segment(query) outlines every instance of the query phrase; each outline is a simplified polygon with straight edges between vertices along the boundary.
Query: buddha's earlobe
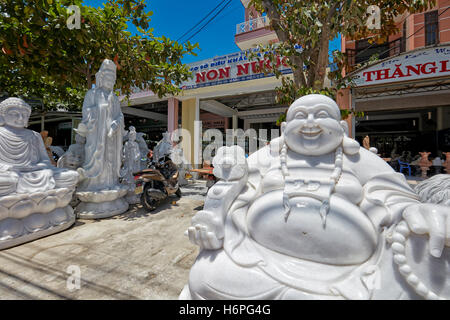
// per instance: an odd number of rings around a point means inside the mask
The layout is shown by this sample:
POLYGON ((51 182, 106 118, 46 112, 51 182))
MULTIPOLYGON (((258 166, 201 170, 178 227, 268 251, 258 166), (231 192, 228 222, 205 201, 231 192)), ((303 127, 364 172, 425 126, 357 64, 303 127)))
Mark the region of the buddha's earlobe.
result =
POLYGON ((282 122, 281 125, 281 134, 284 135, 284 132, 287 124, 285 123, 287 122, 282 122))
POLYGON ((340 124, 343 129, 346 136, 350 135, 349 134, 349 132, 348 123, 346 121, 342 120, 341 122, 340 120, 340 124))
POLYGON ((344 132, 344 135, 342 144, 344 153, 348 155, 354 155, 358 153, 360 148, 360 144, 355 140, 349 137, 349 132, 348 123, 343 120, 339 122, 344 132))

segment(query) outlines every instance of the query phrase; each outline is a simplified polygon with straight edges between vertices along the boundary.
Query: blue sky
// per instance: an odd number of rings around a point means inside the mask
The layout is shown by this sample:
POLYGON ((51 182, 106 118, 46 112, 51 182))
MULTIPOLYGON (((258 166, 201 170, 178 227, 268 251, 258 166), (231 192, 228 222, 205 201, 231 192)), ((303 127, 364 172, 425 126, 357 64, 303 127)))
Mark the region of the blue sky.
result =
MULTIPOLYGON (((152 20, 150 25, 154 30, 154 35, 159 37, 163 35, 171 39, 176 40, 203 18, 203 17, 223 0, 156 0, 154 1, 146 1, 148 10, 153 12, 152 20)), ((234 36, 236 32, 236 25, 245 21, 244 8, 240 0, 232 0, 228 6, 200 32, 190 40, 193 43, 198 42, 201 50, 196 50, 197 56, 186 56, 183 60, 184 63, 189 63, 211 58, 213 57, 236 52, 240 50, 234 42, 234 36)), ((105 0, 85 0, 83 4, 97 7, 102 6, 105 0)), ((330 43, 330 51, 340 49, 340 41, 338 39, 330 43)), ((136 32, 135 26, 131 26, 129 31, 136 32)), ((209 20, 210 15, 203 23, 209 20)))

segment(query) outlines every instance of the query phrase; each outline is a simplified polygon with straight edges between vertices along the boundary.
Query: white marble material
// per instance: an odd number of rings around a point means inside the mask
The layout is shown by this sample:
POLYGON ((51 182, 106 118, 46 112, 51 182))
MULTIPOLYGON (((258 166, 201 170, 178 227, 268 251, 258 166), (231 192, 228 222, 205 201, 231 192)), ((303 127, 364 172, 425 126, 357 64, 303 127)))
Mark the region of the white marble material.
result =
POLYGON ((200 246, 200 253, 190 272, 189 282, 180 295, 181 299, 434 299, 450 297, 449 245, 450 231, 445 229, 450 220, 448 206, 421 202, 402 174, 396 172, 379 157, 348 137, 345 122, 341 121, 339 108, 333 100, 321 95, 307 95, 295 101, 289 108, 285 123, 281 125, 282 136, 246 159, 246 165, 227 160, 229 152, 225 149, 218 156, 215 173, 221 179, 208 193, 204 209, 195 215, 187 233, 191 241, 200 246))
POLYGON ((157 161, 165 156, 170 156, 173 147, 172 144, 170 137, 170 133, 169 132, 165 132, 164 134, 163 132, 163 139, 159 141, 153 150, 153 161, 157 161))
POLYGON ((128 139, 125 143, 123 149, 123 166, 121 172, 122 184, 128 188, 126 199, 129 204, 136 204, 140 203, 140 196, 136 195, 135 191, 136 185, 134 178, 134 173, 141 171, 141 155, 138 143, 136 141, 136 137, 137 135, 135 127, 131 126, 128 133, 128 139))
POLYGON ((78 179, 78 173, 74 171, 56 168, 52 165, 43 141, 41 135, 33 131, 26 129, 31 111, 31 107, 22 100, 17 98, 8 98, 0 104, 0 249, 6 248, 43 237, 66 229, 74 223, 75 219, 72 208, 68 205, 72 198, 78 179))
POLYGON ((421 201, 424 202, 439 204, 443 205, 450 206, 450 174, 439 174, 434 176, 423 181, 416 185, 415 190, 419 196, 421 201))
POLYGON ((76 193, 81 202, 76 208, 77 217, 91 219, 110 217, 128 211, 128 204, 123 197, 127 194, 128 188, 119 183, 120 170, 122 162, 122 153, 124 129, 124 119, 118 98, 114 91, 114 86, 116 78, 116 65, 111 61, 105 58, 96 77, 96 87, 88 91, 85 97, 82 110, 83 118, 76 131, 80 135, 86 138, 86 143, 84 149, 85 160, 83 166, 78 169, 81 180, 76 193))
POLYGON ((190 168, 189 164, 187 160, 184 156, 180 141, 178 141, 176 145, 172 148, 171 152, 170 157, 173 163, 178 167, 179 175, 178 182, 179 186, 184 186, 188 184, 188 182, 186 178, 186 174, 190 168))

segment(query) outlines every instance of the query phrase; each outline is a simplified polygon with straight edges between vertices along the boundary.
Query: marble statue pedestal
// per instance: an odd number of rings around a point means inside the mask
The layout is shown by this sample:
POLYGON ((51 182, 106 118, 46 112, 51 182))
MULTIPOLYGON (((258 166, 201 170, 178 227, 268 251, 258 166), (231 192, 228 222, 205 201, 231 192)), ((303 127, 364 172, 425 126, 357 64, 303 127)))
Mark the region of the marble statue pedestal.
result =
POLYGON ((74 223, 76 218, 73 209, 67 204, 71 201, 73 190, 62 188, 40 193, 30 194, 18 194, 2 197, 0 200, 0 250, 8 248, 31 241, 62 231, 70 227, 74 223))
POLYGON ((110 190, 104 190, 95 192, 89 191, 80 191, 75 194, 81 202, 76 208, 75 212, 78 218, 83 219, 95 219, 106 218, 121 214, 127 211, 129 207, 129 203, 124 198, 128 191, 126 187, 122 187, 110 190))

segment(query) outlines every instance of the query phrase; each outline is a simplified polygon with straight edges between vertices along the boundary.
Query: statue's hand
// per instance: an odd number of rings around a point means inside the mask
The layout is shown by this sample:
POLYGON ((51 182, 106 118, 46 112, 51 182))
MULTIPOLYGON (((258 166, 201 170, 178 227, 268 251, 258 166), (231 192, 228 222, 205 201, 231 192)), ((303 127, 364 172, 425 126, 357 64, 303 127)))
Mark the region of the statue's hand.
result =
POLYGON ((0 164, 0 172, 7 172, 12 170, 13 166, 4 164, 0 164))
POLYGON ((119 127, 119 123, 118 125, 117 121, 113 121, 111 124, 111 125, 110 129, 108 133, 108 137, 112 137, 115 132, 116 132, 119 127))
POLYGON ((81 136, 86 137, 88 132, 88 129, 85 123, 83 123, 83 122, 79 124, 77 129, 74 129, 75 132, 81 136))
POLYGON ((430 254, 434 257, 438 258, 441 256, 444 246, 450 246, 450 217, 449 219, 450 211, 447 206, 425 203, 427 204, 419 204, 410 206, 405 209, 403 213, 403 217, 412 231, 417 234, 429 234, 430 238, 429 242, 430 254))
POLYGON ((37 170, 45 169, 53 167, 54 166, 51 166, 50 162, 46 163, 45 162, 41 162, 37 164, 36 167, 37 170))
POLYGON ((192 225, 194 226, 188 228, 187 233, 191 242, 199 246, 201 250, 214 250, 222 248, 223 244, 223 224, 217 219, 215 219, 213 213, 206 211, 201 211, 196 214, 192 220, 192 225))
POLYGON ((207 226, 197 224, 195 227, 189 227, 187 233, 188 231, 189 240, 194 244, 199 246, 201 250, 214 250, 222 248, 223 244, 223 240, 219 240, 215 234, 209 230, 207 226))

